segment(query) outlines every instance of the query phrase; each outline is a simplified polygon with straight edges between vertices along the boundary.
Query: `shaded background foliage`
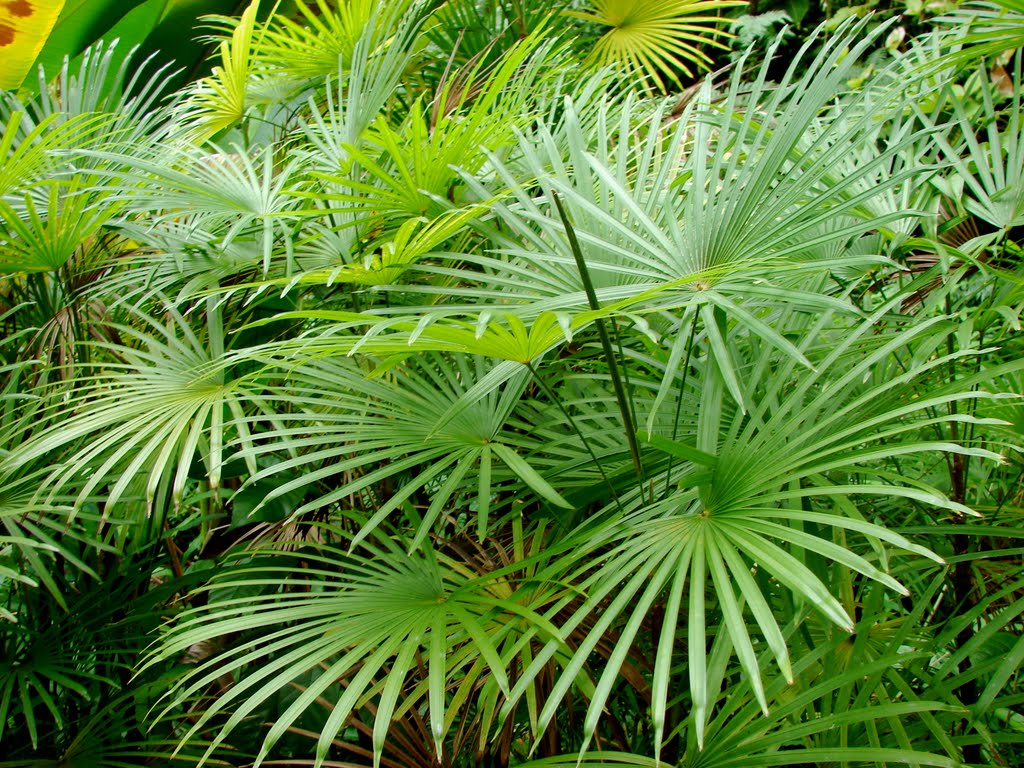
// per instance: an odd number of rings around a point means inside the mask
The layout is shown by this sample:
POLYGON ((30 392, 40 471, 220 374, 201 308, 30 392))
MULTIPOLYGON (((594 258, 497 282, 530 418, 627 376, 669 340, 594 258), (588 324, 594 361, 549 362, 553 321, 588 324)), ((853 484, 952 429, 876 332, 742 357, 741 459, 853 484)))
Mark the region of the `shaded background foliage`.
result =
POLYGON ((44 70, 0 91, 0 375, 0 765, 686 765, 1012 765, 1021 761, 1024 588, 1021 575, 1021 231, 1024 217, 1020 2, 888 8, 612 0, 567 4, 322 0, 276 4, 145 1, 117 17, 104 2, 66 3, 38 59, 44 70), (185 47, 174 32, 202 15, 202 39, 185 47))

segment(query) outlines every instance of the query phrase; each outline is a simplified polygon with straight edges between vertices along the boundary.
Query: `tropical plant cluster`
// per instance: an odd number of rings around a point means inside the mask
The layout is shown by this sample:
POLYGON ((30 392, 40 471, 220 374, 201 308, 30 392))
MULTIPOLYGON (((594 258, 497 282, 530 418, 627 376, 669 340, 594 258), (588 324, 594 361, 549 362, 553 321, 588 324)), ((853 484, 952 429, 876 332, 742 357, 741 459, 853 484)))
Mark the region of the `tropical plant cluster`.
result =
POLYGON ((1024 9, 1018 0, 965 4, 900 38, 896 20, 853 14, 792 43, 787 31, 706 76, 728 57, 723 1, 546 4, 532 1, 306 0, 206 18, 209 73, 168 94, 169 70, 102 41, 0 99, 0 766, 700 766, 1020 765, 1024 760, 1024 546, 1021 310, 1024 306, 1024 9))

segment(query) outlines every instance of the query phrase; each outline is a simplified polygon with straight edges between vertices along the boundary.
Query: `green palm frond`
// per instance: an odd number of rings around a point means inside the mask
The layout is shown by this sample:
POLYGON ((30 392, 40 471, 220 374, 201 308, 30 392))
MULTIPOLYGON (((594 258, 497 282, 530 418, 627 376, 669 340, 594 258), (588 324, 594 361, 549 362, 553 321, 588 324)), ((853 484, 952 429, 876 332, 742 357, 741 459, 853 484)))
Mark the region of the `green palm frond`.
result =
POLYGON ((539 31, 511 46, 489 70, 478 66, 465 76, 465 82, 445 82, 430 105, 420 98, 412 104, 400 125, 395 126, 381 115, 366 131, 359 146, 344 146, 347 155, 340 169, 316 174, 328 187, 314 189, 309 195, 338 202, 339 210, 372 211, 380 226, 388 227, 398 216, 436 216, 449 206, 463 203, 464 195, 458 168, 475 175, 489 163, 489 153, 505 154, 514 143, 516 130, 530 124, 536 116, 534 94, 557 67, 562 53, 539 31))
POLYGON ((121 165, 122 170, 111 171, 120 181, 118 198, 124 212, 124 220, 117 222, 124 233, 146 239, 153 237, 165 250, 164 260, 182 269, 191 256, 205 256, 216 269, 210 269, 205 282, 209 285, 234 270, 261 268, 264 276, 272 270, 286 274, 295 268, 291 244, 299 218, 299 199, 289 191, 299 167, 296 160, 277 168, 275 154, 277 147, 270 145, 262 152, 249 154, 238 146, 229 151, 212 153, 196 148, 158 147, 130 156, 113 153, 105 156, 121 165), (133 218, 143 210, 151 216, 144 229, 133 218))
MULTIPOLYGON (((651 605, 664 600, 673 608, 665 617, 654 670, 655 690, 664 698, 674 657, 675 622, 685 615, 694 730, 699 745, 721 681, 712 672, 715 654, 736 655, 762 710, 768 706, 757 659, 759 651, 750 634, 748 612, 786 680, 793 674, 784 635, 762 584, 751 574, 764 568, 780 586, 849 632, 854 621, 827 585, 803 564, 811 554, 839 563, 898 592, 906 592, 881 566, 834 543, 825 530, 846 531, 920 555, 938 557, 901 536, 865 520, 857 510, 856 499, 877 496, 917 499, 933 506, 969 512, 923 483, 900 478, 876 465, 888 457, 939 450, 975 455, 976 450, 914 437, 922 424, 933 421, 932 410, 954 395, 938 394, 933 400, 907 401, 902 395, 905 385, 932 370, 932 361, 899 377, 865 386, 861 383, 872 368, 911 338, 894 336, 884 342, 870 339, 876 324, 868 320, 847 330, 847 336, 791 388, 783 383, 799 364, 789 358, 774 369, 771 383, 762 391, 756 374, 769 368, 761 361, 740 369, 749 409, 745 415, 723 401, 725 385, 716 366, 706 367, 701 378, 700 415, 695 428, 696 450, 682 443, 679 453, 690 460, 677 464, 667 496, 632 512, 595 529, 587 523, 572 537, 571 556, 562 558, 554 569, 580 584, 587 597, 561 628, 570 632, 590 614, 600 611, 586 642, 579 645, 554 686, 540 720, 541 729, 554 717, 563 698, 608 628, 623 621, 616 639, 618 659, 628 649, 651 605), (721 616, 722 632, 710 634, 711 615, 721 616)), ((596 730, 614 679, 614 670, 597 679, 584 726, 587 735, 596 730)), ((652 701, 656 728, 665 722, 666 698, 652 701)), ((559 649, 552 645, 536 658, 532 674, 559 649)), ((816 335, 813 324, 805 330, 805 346, 816 335)), ((530 679, 527 673, 513 690, 513 698, 530 679)), ((930 324, 923 324, 909 333, 926 334, 930 324)), ((972 419, 952 414, 938 420, 972 419)), ((976 455, 999 459, 986 450, 976 455)))
POLYGON ((205 662, 176 685, 172 695, 178 702, 200 692, 213 680, 225 674, 243 673, 242 680, 210 705, 190 730, 198 733, 216 718, 225 718, 211 749, 269 697, 301 680, 302 691, 269 729, 256 762, 261 762, 270 748, 319 697, 328 696, 336 701, 317 741, 316 762, 320 763, 354 711, 374 701, 372 739, 375 765, 379 764, 391 718, 409 707, 426 705, 437 754, 457 715, 446 708, 450 690, 457 701, 473 701, 481 685, 507 693, 510 686, 507 670, 522 651, 522 640, 531 636, 558 637, 557 629, 538 615, 530 604, 512 597, 500 577, 476 574, 428 542, 409 555, 408 542, 393 534, 373 533, 353 547, 342 529, 325 531, 339 543, 299 553, 265 551, 255 561, 231 563, 214 585, 221 595, 231 588, 256 589, 254 597, 243 605, 214 598, 206 607, 187 611, 170 634, 163 638, 150 663, 175 656, 195 644, 227 635, 239 635, 241 641, 228 651, 205 662), (297 593, 281 588, 302 583, 306 589, 297 593))
POLYGON ((189 98, 183 106, 183 119, 192 125, 192 131, 197 139, 204 140, 243 121, 255 103, 252 92, 265 76, 265 69, 254 55, 254 50, 265 32, 258 30, 256 17, 259 7, 259 0, 253 0, 238 20, 228 17, 213 17, 209 20, 219 23, 230 36, 217 40, 221 66, 215 66, 210 76, 195 83, 189 98))
POLYGON ((1024 45, 1024 33, 1021 28, 1024 23, 1024 4, 1019 0, 995 0, 991 2, 968 2, 936 20, 950 28, 943 42, 954 47, 941 63, 945 66, 974 62, 984 58, 997 56, 1006 51, 1011 51, 1024 45))
MULTIPOLYGON (((269 66, 300 82, 338 75, 339 70, 348 70, 358 58, 355 54, 358 45, 370 32, 372 36, 370 57, 380 57, 389 48, 403 45, 403 36, 391 38, 397 27, 423 14, 422 3, 412 0, 382 4, 373 0, 347 0, 343 3, 320 0, 305 2, 298 0, 296 20, 280 16, 274 18, 258 41, 258 56, 269 66)), ((420 19, 412 24, 418 27, 420 19)))
POLYGON ((0 172, 0 202, 4 202, 6 215, 11 203, 6 202, 12 196, 25 191, 42 182, 61 163, 58 151, 74 145, 104 129, 110 121, 110 117, 86 113, 62 120, 58 114, 49 114, 37 123, 22 111, 4 111, 5 122, 0 138, 0 156, 4 156, 4 163, 0 172))
POLYGON ((74 418, 35 435, 17 454, 18 466, 54 454, 63 458, 52 472, 50 494, 74 487, 78 504, 90 497, 101 484, 111 506, 134 487, 135 480, 143 478, 147 513, 158 495, 165 494, 179 503, 195 462, 213 489, 219 488, 225 445, 237 438, 246 446, 252 437, 244 430, 247 412, 261 407, 253 382, 242 376, 232 378, 223 361, 224 335, 222 315, 210 302, 206 316, 207 329, 200 337, 177 310, 165 308, 165 320, 133 312, 141 327, 118 326, 122 344, 103 345, 110 361, 94 363, 95 371, 80 393, 53 414, 56 419, 74 418))
POLYGON ((1009 103, 996 107, 1003 100, 991 78, 985 73, 980 74, 977 81, 980 99, 981 116, 968 116, 968 111, 975 111, 976 100, 967 95, 951 94, 950 100, 961 125, 960 140, 955 147, 946 135, 937 134, 936 139, 956 173, 941 179, 935 183, 958 210, 968 213, 989 224, 997 230, 997 238, 1024 222, 1024 128, 1021 116, 1022 108, 1021 87, 1024 83, 1022 55, 1018 52, 1008 66, 1012 92, 1009 103), (980 123, 978 128, 970 127, 980 123))
POLYGON ((351 362, 325 361, 304 363, 291 369, 283 385, 268 392, 264 400, 292 413, 273 417, 283 425, 266 434, 255 454, 289 451, 293 456, 254 475, 253 481, 301 468, 300 476, 278 486, 267 499, 322 481, 325 487, 297 511, 297 515, 344 501, 373 511, 354 540, 361 540, 413 498, 427 496, 430 500, 413 538, 414 546, 424 542, 430 532, 444 526, 449 510, 475 499, 477 528, 482 537, 489 530, 493 494, 517 480, 550 504, 566 506, 564 499, 532 465, 529 456, 540 449, 539 442, 515 428, 512 413, 529 379, 524 366, 465 355, 420 354, 403 361, 405 354, 394 357, 372 376, 351 362), (373 489, 380 484, 397 484, 390 498, 376 498, 373 489))
MULTIPOLYGON (((683 741, 680 765, 744 767, 824 763, 839 760, 870 766, 886 760, 951 767, 958 765, 955 746, 942 728, 964 712, 961 707, 941 701, 923 700, 912 691, 912 676, 926 665, 927 654, 898 643, 913 641, 900 629, 881 643, 884 652, 861 659, 857 665, 843 666, 838 661, 853 649, 863 652, 878 615, 868 615, 858 623, 856 634, 821 638, 803 649, 793 662, 794 682, 776 676, 765 689, 771 704, 769 714, 764 716, 747 680, 733 687, 717 702, 720 706, 702 746, 698 743, 689 720, 676 726, 673 738, 683 741), (946 755, 921 749, 926 744, 940 744, 946 755)), ((642 755, 588 751, 578 755, 529 761, 524 765, 535 768, 575 765, 582 758, 582 765, 672 765, 663 755, 650 758, 642 755)), ((786 628, 789 640, 799 643, 794 623, 786 628)), ((763 653, 758 662, 764 667, 766 659, 763 653)))
POLYGON ((1022 54, 976 61, 1017 39, 1018 0, 959 9, 901 51, 880 43, 895 20, 853 19, 747 51, 733 68, 664 99, 726 39, 718 23, 730 0, 600 0, 546 5, 540 0, 242 2, 235 15, 210 18, 213 72, 164 102, 158 73, 97 45, 33 96, 0 92, 0 365, 0 722, 5 750, 0 766, 174 764, 532 766, 1012 765, 1020 762, 1022 633, 1021 504, 1022 123, 1022 54))
POLYGON ((481 3, 476 0, 452 0, 437 5, 432 15, 424 27, 424 35, 432 44, 422 52, 418 77, 426 87, 443 82, 451 76, 476 67, 482 62, 486 65, 495 61, 516 42, 533 34, 542 26, 552 31, 551 17, 556 11, 551 5, 538 0, 501 0, 491 3, 481 3))
POLYGON ((0 736, 16 722, 27 731, 30 742, 35 749, 46 735, 39 730, 51 720, 59 728, 67 727, 59 705, 51 692, 55 687, 85 699, 89 696, 88 687, 97 682, 110 682, 104 677, 80 668, 69 654, 61 653, 61 649, 73 643, 81 633, 67 621, 58 619, 43 631, 39 628, 7 623, 0 624, 0 642, 4 660, 0 667, 0 736))
POLYGON ((0 94, 0 115, 21 146, 9 158, 7 187, 0 177, 0 272, 52 272, 68 262, 77 251, 85 250, 120 207, 106 174, 118 165, 92 153, 103 152, 128 152, 140 154, 166 136, 160 115, 151 111, 161 95, 158 79, 162 70, 145 81, 126 76, 133 57, 125 57, 118 68, 112 68, 118 46, 100 44, 85 51, 77 68, 66 62, 51 86, 28 100, 9 94, 0 94), (110 78, 127 81, 128 90, 119 93, 104 87, 110 78), (13 174, 26 174, 20 181, 13 174), (39 140, 45 130, 46 141, 39 140))
MULTIPOLYGON (((67 608, 63 587, 53 573, 71 567, 86 575, 94 575, 93 567, 76 552, 111 552, 113 547, 87 531, 99 521, 99 516, 89 513, 76 513, 72 505, 60 501, 44 503, 35 500, 39 485, 49 471, 45 468, 30 470, 9 469, 0 464, 0 553, 0 579, 23 583, 30 587, 43 587, 61 608, 67 608)), ((17 622, 21 606, 14 612, 0 606, 0 619, 17 622)))
POLYGON ((99 233, 100 229, 112 216, 112 206, 99 204, 88 195, 82 175, 68 182, 28 193, 14 205, 7 207, 0 203, 0 209, 9 212, 0 230, 9 240, 0 246, 0 273, 27 272, 51 272, 68 263, 75 253, 99 233))
MULTIPOLYGON (((23 361, 0 367, 0 379, 4 384, 0 397, 0 582, 22 584, 32 588, 42 586, 60 609, 67 610, 67 603, 58 574, 69 567, 83 574, 94 575, 93 567, 83 558, 86 552, 110 552, 112 547, 88 531, 96 517, 87 514, 83 517, 94 519, 84 525, 73 525, 74 510, 68 499, 60 498, 46 504, 36 498, 42 478, 50 472, 41 462, 18 465, 15 454, 20 445, 45 424, 46 392, 31 392, 27 383, 36 361, 23 361)), ((0 604, 0 621, 17 621, 25 606, 0 604)), ((13 347, 21 340, 13 333, 0 346, 13 347)))
MULTIPOLYGON (((320 285, 329 287, 335 284, 349 283, 366 286, 385 286, 398 283, 406 270, 423 258, 436 252, 439 246, 462 232, 469 222, 484 213, 483 206, 472 206, 466 209, 452 209, 431 220, 422 217, 405 219, 395 232, 383 235, 365 247, 369 252, 361 261, 351 260, 346 247, 335 253, 328 266, 317 269, 309 269, 296 275, 244 285, 240 288, 262 291, 283 285, 286 291, 296 286, 320 285), (339 255, 343 261, 337 264, 339 255)), ((302 249, 295 259, 300 263, 313 261, 315 257, 311 251, 302 249)), ((328 240, 334 239, 321 233, 328 240)), ((238 289, 234 286, 228 293, 238 289)))
POLYGON ((303 319, 328 321, 322 332, 315 331, 300 339, 283 342, 278 346, 283 350, 319 356, 362 353, 380 355, 404 354, 413 350, 463 353, 527 365, 562 342, 571 340, 576 329, 584 327, 603 313, 580 314, 574 319, 563 313, 545 312, 527 325, 516 313, 494 311, 484 312, 478 317, 463 317, 461 312, 433 311, 414 322, 403 317, 391 318, 375 314, 325 310, 309 310, 279 315, 279 319, 303 319), (353 329, 367 327, 365 333, 347 333, 353 329))
MULTIPOLYGON (((992 586, 970 611, 960 615, 935 641, 942 646, 955 649, 933 668, 938 689, 961 689, 966 681, 981 681, 978 700, 971 703, 973 719, 984 720, 997 703, 1012 704, 1015 686, 1024 658, 1024 645, 1015 629, 1024 617, 1024 600, 1020 596, 1024 583, 1021 579, 1006 578, 1002 583, 992 586), (969 627, 969 640, 961 643, 959 637, 969 627)), ((1009 565, 1008 573, 1013 571, 1007 554, 997 548, 979 549, 978 553, 950 557, 954 564, 964 559, 974 560, 980 563, 988 559, 1009 565)), ((988 532, 1009 542, 1020 545, 1020 536, 1013 531, 993 531, 988 532)), ((962 535, 982 536, 967 526, 962 535)), ((1001 575, 994 569, 993 574, 1001 575)))
POLYGON ((845 36, 829 42, 810 64, 797 60, 779 88, 767 84, 767 69, 761 68, 750 95, 741 98, 742 70, 734 76, 723 102, 707 83, 678 120, 667 124, 665 111, 646 119, 640 110, 625 108, 615 120, 599 120, 595 136, 583 134, 568 110, 568 158, 560 157, 560 144, 545 128, 519 141, 522 159, 513 164, 494 158, 497 184, 466 179, 478 196, 489 198, 501 230, 487 230, 500 246, 499 255, 467 254, 457 296, 486 302, 498 295, 531 304, 526 314, 585 305, 582 286, 560 219, 550 211, 550 192, 556 192, 567 204, 600 300, 614 309, 634 311, 660 310, 699 301, 703 291, 773 301, 783 296, 820 305, 828 300, 818 290, 802 291, 794 278, 842 266, 843 260, 878 264, 880 260, 844 254, 837 260, 817 263, 806 258, 809 247, 842 242, 907 217, 908 211, 870 209, 871 199, 904 186, 928 169, 891 167, 891 157, 920 141, 922 131, 907 131, 887 148, 836 179, 831 173, 837 164, 862 155, 853 149, 876 131, 874 118, 850 105, 851 119, 830 110, 829 102, 844 89, 848 71, 863 42, 845 56, 845 45, 858 31, 850 28, 845 36), (825 222, 848 221, 850 226, 821 229, 825 222), (537 197, 534 184, 546 194, 537 197))
MULTIPOLYGON (((65 61, 58 71, 43 73, 52 86, 31 94, 8 94, 0 97, 0 115, 20 111, 31 115, 34 123, 56 114, 61 122, 94 113, 106 115, 110 121, 103 133, 83 137, 93 141, 68 148, 79 150, 119 147, 145 146, 161 139, 168 115, 160 108, 164 97, 163 78, 167 73, 167 66, 159 67, 151 74, 136 57, 134 51, 123 54, 122 45, 116 40, 109 43, 100 41, 83 51, 79 58, 65 61), (107 87, 111 81, 124 84, 118 88, 107 87)), ((75 162, 89 164, 88 158, 76 155, 75 162)))
MULTIPOLYGON (((308 161, 313 170, 325 173, 336 173, 338 168, 349 161, 350 147, 361 148, 365 132, 378 118, 397 89, 403 75, 413 58, 414 41, 418 30, 418 21, 414 15, 399 22, 394 30, 389 44, 382 45, 376 26, 372 26, 353 44, 351 57, 344 62, 344 70, 329 72, 326 82, 327 86, 322 100, 310 99, 308 104, 309 116, 300 130, 308 146, 308 161)), ((305 152, 300 144, 295 151, 305 152)))
POLYGON ((265 23, 258 22, 259 1, 251 3, 239 19, 217 16, 208 17, 219 33, 211 39, 218 44, 221 63, 210 76, 195 83, 180 109, 181 120, 192 125, 189 135, 202 141, 239 125, 246 137, 251 129, 260 130, 297 110, 323 78, 355 76, 358 81, 365 71, 392 71, 395 60, 408 60, 424 14, 419 1, 383 4, 362 0, 338 3, 296 3, 304 24, 275 14, 265 23))
MULTIPOLYGON (((19 624, 0 623, 0 708, 4 753, 0 764, 7 768, 30 765, 56 765, 63 761, 83 760, 104 768, 125 768, 148 758, 169 758, 175 747, 169 724, 151 721, 155 734, 147 735, 138 715, 137 703, 164 689, 157 676, 168 671, 169 664, 148 679, 128 680, 138 652, 146 637, 162 620, 154 606, 168 595, 149 583, 150 569, 157 561, 151 556, 85 549, 81 553, 98 566, 91 576, 67 570, 57 579, 67 603, 59 607, 41 590, 4 591, 4 602, 22 606, 19 624)), ((190 745, 182 750, 186 756, 196 748, 190 745)), ((81 526, 81 518, 71 525, 81 526)))

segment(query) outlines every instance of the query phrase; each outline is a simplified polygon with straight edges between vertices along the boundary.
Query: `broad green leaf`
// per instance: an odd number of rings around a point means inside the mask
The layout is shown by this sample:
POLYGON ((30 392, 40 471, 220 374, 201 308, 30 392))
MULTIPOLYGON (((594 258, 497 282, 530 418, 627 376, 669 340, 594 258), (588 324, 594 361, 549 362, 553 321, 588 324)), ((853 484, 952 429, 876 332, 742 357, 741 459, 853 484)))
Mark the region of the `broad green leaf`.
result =
POLYGON ((146 0, 63 0, 59 14, 45 44, 34 59, 33 69, 43 68, 49 78, 55 75, 66 57, 73 59, 88 47, 99 40, 126 15, 146 0))
POLYGON ((3 63, 0 67, 0 89, 16 90, 25 79, 58 18, 64 5, 64 0, 11 0, 0 4, 0 59, 3 63))

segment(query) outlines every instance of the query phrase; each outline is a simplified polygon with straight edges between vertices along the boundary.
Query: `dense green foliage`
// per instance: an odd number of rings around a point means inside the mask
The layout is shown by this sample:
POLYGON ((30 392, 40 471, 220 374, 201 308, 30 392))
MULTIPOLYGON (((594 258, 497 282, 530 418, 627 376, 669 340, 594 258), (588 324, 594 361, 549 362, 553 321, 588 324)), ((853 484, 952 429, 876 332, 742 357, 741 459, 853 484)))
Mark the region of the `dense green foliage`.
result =
POLYGON ((744 22, 746 51, 721 35, 735 3, 602 0, 591 3, 318 0, 210 18, 212 73, 169 95, 166 71, 98 42, 40 91, 0 92, 0 726, 0 767, 186 765, 562 766, 1019 765, 1024 759, 1023 403, 1024 9, 1018 0, 961 6, 933 19, 913 8, 910 29, 860 8, 827 11, 822 27, 770 36, 780 10, 805 18, 798 2, 744 22), (696 81, 690 71, 732 60, 732 67, 696 81))

